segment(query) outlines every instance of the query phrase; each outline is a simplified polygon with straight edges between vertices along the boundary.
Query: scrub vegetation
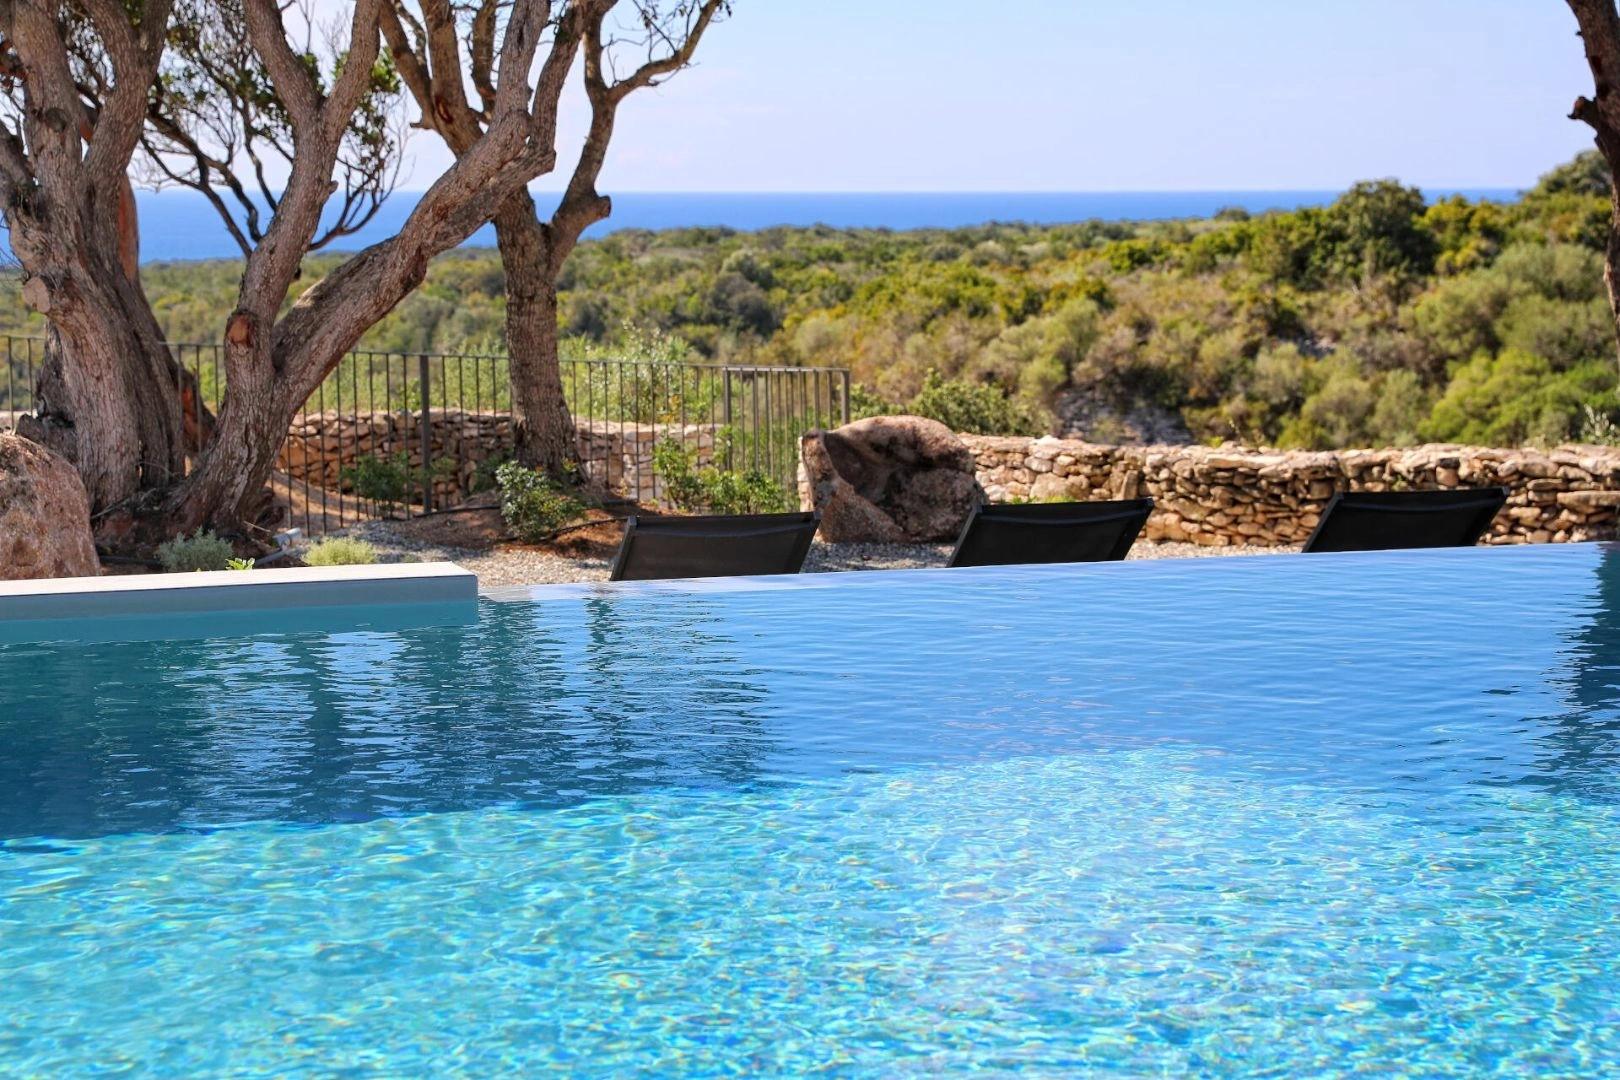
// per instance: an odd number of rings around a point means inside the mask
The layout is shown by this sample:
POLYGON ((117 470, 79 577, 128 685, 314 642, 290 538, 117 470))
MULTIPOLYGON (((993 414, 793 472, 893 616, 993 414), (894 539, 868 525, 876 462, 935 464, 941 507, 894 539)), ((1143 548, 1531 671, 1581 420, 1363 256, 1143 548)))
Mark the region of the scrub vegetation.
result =
MULTIPOLYGON (((843 366, 854 373, 856 415, 905 410, 936 417, 961 430, 1011 433, 1050 430, 1078 400, 1116 415, 1144 409, 1177 420, 1195 439, 1309 448, 1457 441, 1510 445, 1605 437, 1618 420, 1614 342, 1602 275, 1609 216, 1607 167, 1590 152, 1548 173, 1516 203, 1435 199, 1390 180, 1358 184, 1329 206, 1253 216, 1234 209, 1201 221, 984 227, 909 231, 786 228, 747 233, 718 229, 618 232, 576 248, 559 278, 563 356, 634 355, 648 359, 843 366)), ((365 346, 401 351, 505 352, 503 274, 496 252, 464 249, 438 258, 423 285, 368 334, 365 346)), ((151 265, 143 277, 170 340, 206 340, 230 310, 240 271, 234 263, 151 265)), ((38 331, 11 302, 2 307, 11 331, 38 331)), ((310 258, 309 275, 325 273, 338 256, 310 258)))

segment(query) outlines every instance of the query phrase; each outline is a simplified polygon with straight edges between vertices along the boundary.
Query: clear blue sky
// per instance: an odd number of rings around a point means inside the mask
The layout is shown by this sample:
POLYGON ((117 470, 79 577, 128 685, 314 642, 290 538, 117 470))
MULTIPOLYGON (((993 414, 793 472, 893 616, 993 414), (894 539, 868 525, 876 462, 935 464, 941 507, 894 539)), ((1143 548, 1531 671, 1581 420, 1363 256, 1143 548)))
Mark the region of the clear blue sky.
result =
MULTIPOLYGON (((1591 143, 1583 127, 1564 118, 1576 94, 1591 91, 1571 13, 1557 0, 837 0, 736 0, 734 17, 705 39, 697 67, 626 103, 602 186, 609 191, 775 191, 1337 189, 1357 179, 1390 176, 1430 187, 1519 186, 1591 143)), ((410 148, 416 166, 404 187, 422 187, 443 154, 430 136, 417 135, 410 148)), ((578 132, 577 101, 565 119, 564 137, 578 132)))

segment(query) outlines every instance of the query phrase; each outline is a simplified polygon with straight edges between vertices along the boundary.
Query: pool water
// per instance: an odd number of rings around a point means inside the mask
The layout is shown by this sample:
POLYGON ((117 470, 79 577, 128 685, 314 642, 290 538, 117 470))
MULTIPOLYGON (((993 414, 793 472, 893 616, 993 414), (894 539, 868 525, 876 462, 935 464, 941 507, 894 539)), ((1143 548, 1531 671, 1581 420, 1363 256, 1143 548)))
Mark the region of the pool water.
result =
POLYGON ((1620 1064, 1620 550, 1575 546, 852 575, 708 585, 536 590, 483 601, 476 625, 325 636, 303 632, 206 641, 0 646, 0 1072, 60 1076, 91 1073, 489 1075, 505 1072, 915 1075, 954 1070, 1229 1074, 1604 1075, 1620 1064))

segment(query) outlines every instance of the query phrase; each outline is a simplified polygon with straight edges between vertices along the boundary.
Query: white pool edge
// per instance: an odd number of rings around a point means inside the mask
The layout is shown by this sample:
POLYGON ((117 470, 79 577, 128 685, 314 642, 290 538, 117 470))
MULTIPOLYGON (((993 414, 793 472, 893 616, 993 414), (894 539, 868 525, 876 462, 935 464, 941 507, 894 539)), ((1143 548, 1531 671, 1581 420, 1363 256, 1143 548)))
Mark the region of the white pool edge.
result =
POLYGON ((212 615, 272 611, 443 604, 476 605, 478 591, 477 576, 453 563, 430 563, 260 569, 254 570, 29 580, 0 582, 0 621, 14 623, 40 620, 93 619, 126 616, 212 615))

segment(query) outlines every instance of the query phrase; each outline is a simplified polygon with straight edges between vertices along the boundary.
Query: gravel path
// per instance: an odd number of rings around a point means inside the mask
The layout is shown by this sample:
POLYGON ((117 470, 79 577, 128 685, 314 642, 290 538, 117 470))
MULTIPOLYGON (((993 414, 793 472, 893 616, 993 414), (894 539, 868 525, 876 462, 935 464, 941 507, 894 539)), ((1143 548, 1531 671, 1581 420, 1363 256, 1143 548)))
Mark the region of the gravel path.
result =
MULTIPOLYGON (((346 530, 344 534, 364 539, 377 547, 382 562, 423 561, 452 561, 477 575, 482 586, 564 583, 606 580, 609 568, 608 558, 574 557, 515 547, 484 551, 428 544, 399 535, 384 522, 371 522, 346 530)), ((806 573, 936 567, 946 564, 952 545, 828 544, 817 540, 810 549, 804 569, 806 573)), ((1274 554, 1297 549, 1278 547, 1208 547, 1191 544, 1137 542, 1128 558, 1149 559, 1274 554)))

